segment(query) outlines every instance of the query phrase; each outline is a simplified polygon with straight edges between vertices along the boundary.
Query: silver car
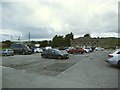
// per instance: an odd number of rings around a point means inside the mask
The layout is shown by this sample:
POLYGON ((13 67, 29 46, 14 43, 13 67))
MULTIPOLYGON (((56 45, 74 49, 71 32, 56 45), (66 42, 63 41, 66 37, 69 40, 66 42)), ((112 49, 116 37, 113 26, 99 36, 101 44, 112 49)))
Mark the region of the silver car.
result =
POLYGON ((6 49, 2 50, 2 55, 5 56, 13 56, 14 55, 14 51, 11 49, 6 49))
POLYGON ((105 60, 107 62, 113 65, 117 65, 119 69, 120 67, 120 49, 117 50, 113 53, 108 55, 109 57, 109 59, 105 60))

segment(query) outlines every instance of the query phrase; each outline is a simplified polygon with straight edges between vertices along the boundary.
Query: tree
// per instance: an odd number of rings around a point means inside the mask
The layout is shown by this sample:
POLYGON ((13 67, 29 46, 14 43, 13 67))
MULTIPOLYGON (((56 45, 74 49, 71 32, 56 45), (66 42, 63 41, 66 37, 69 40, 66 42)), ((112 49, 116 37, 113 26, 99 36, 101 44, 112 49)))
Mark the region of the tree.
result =
POLYGON ((57 37, 59 36, 55 35, 52 40, 52 47, 57 47, 57 37))
POLYGON ((84 37, 91 37, 90 34, 85 34, 84 37))
POLYGON ((48 46, 51 46, 52 45, 52 41, 50 39, 48 42, 48 46))
POLYGON ((74 36, 72 32, 70 33, 65 36, 66 37, 56 35, 54 36, 51 43, 52 47, 59 47, 70 46, 71 44, 71 42, 74 38, 74 36))
POLYGON ((45 40, 41 42, 41 47, 45 47, 48 46, 48 42, 49 41, 45 40))
POLYGON ((52 47, 59 47, 64 46, 64 40, 63 36, 59 36, 55 35, 52 40, 52 47))
POLYGON ((63 36, 58 36, 57 39, 57 43, 59 47, 63 47, 64 45, 64 40, 63 36))
POLYGON ((36 44, 36 41, 31 41, 32 44, 36 44))
POLYGON ((74 36, 72 32, 71 33, 66 35, 64 41, 64 45, 66 46, 70 46, 71 44, 71 42, 74 38, 74 36))
POLYGON ((11 46, 12 42, 9 40, 5 40, 7 41, 2 41, 2 47, 5 48, 9 48, 11 46))
POLYGON ((74 35, 71 31, 70 35, 70 39, 73 40, 74 39, 74 35))

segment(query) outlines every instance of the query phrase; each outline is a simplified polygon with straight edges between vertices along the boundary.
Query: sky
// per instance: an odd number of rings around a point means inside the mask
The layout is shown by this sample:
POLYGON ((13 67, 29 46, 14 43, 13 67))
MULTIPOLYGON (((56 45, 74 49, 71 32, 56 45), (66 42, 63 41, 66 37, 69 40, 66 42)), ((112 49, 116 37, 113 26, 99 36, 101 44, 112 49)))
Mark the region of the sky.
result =
POLYGON ((18 0, 3 0, 0 4, 0 12, 3 14, 0 14, 0 37, 2 41, 5 40, 10 40, 17 41, 19 36, 21 40, 28 40, 28 35, 29 31, 30 33, 31 40, 50 40, 56 35, 65 35, 71 32, 74 34, 74 38, 82 37, 86 34, 88 33, 93 37, 118 37, 118 1, 120 0, 26 0, 22 1, 18 0))

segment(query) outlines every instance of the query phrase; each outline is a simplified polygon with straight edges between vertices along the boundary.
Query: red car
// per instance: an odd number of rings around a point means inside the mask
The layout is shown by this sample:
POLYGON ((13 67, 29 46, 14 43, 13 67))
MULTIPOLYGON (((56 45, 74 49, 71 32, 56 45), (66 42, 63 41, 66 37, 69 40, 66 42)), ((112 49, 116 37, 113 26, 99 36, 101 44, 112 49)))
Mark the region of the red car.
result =
POLYGON ((73 48, 75 49, 71 49, 66 52, 73 54, 74 53, 78 53, 83 54, 84 53, 84 49, 82 48, 73 48))

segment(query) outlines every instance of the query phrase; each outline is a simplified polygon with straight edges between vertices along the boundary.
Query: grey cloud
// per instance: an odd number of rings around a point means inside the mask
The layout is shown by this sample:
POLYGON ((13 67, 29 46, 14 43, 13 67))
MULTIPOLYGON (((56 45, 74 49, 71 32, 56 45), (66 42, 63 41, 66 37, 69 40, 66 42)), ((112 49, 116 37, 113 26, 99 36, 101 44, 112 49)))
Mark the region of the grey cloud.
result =
POLYGON ((50 29, 46 28, 42 28, 28 27, 21 27, 19 31, 22 30, 24 32, 22 37, 24 38, 28 38, 28 34, 30 31, 31 37, 31 38, 35 39, 36 37, 36 39, 45 38, 52 38, 53 35, 54 34, 49 32, 50 29))
MULTIPOLYGON (((37 5, 39 5, 37 8, 37 6, 33 8, 29 6, 33 6, 32 5, 32 2, 31 5, 30 5, 27 3, 19 3, 10 2, 6 2, 2 3, 2 8, 3 12, 2 23, 3 24, 2 29, 9 29, 21 32, 22 33, 22 37, 23 39, 27 39, 28 37, 28 32, 32 33, 31 34, 31 38, 35 39, 44 38, 52 38, 54 35, 59 34, 66 34, 72 32, 76 35, 80 35, 88 33, 99 33, 116 32, 116 33, 118 32, 117 23, 118 18, 117 16, 117 12, 112 10, 111 11, 107 11, 103 13, 99 14, 95 14, 91 16, 87 15, 88 11, 84 11, 89 9, 89 7, 81 6, 78 4, 76 5, 72 4, 72 8, 66 7, 60 3, 52 3, 48 2, 44 3, 39 2, 37 5), (38 9, 42 7, 38 7, 43 5, 49 7, 50 12, 52 16, 51 19, 44 23, 40 17, 33 16, 37 14, 38 12, 34 10, 38 9), (65 29, 60 31, 62 32, 56 32, 54 29, 56 28, 51 28, 50 25, 51 23, 55 18, 60 19, 63 24, 63 28, 61 29, 65 29), (67 23, 68 27, 64 27, 67 23), (75 5, 75 9, 74 7, 75 5), (39 20, 37 19, 39 18, 39 20)), ((40 14, 41 16, 41 13, 40 14)), ((5 35, 4 36, 5 38, 5 35)))

